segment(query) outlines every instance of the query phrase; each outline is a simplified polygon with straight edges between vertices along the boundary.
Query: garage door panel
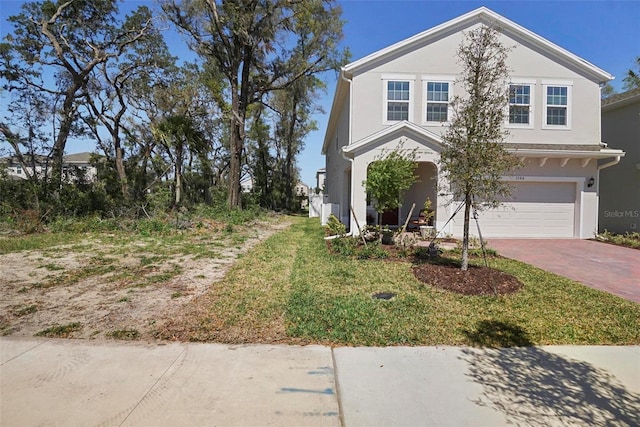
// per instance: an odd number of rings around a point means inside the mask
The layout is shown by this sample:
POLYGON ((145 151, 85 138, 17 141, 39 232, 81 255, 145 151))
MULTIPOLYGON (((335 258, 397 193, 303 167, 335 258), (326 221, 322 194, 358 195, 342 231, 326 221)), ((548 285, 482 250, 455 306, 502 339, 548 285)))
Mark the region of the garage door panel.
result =
MULTIPOLYGON (((542 182, 515 183, 511 199, 503 202, 500 207, 479 212, 478 220, 483 236, 488 237, 573 237, 574 233, 576 184, 572 183, 542 182)), ((455 219, 454 234, 461 235, 463 219, 461 215, 455 219)), ((478 234, 474 220, 469 226, 472 234, 478 234)))

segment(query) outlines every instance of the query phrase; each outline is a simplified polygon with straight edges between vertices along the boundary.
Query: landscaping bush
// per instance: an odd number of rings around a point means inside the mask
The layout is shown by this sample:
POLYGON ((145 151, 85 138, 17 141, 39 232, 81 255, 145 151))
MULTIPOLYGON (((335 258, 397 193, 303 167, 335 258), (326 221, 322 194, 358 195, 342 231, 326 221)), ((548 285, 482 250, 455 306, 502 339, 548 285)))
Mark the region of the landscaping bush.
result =
POLYGON ((596 235, 596 239, 601 241, 631 248, 640 249, 640 232, 634 232, 632 233, 628 232, 624 234, 615 234, 606 230, 602 233, 596 235))
POLYGON ((339 237, 331 240, 331 248, 334 253, 347 257, 351 257, 355 255, 359 244, 359 239, 352 237, 339 237))
POLYGON ((346 234, 346 225, 341 223, 335 215, 331 214, 328 218, 326 228, 327 234, 330 236, 338 235, 342 235, 346 234))
POLYGON ((384 259, 389 256, 389 252, 382 247, 379 242, 372 242, 365 246, 362 247, 357 256, 360 259, 384 259))

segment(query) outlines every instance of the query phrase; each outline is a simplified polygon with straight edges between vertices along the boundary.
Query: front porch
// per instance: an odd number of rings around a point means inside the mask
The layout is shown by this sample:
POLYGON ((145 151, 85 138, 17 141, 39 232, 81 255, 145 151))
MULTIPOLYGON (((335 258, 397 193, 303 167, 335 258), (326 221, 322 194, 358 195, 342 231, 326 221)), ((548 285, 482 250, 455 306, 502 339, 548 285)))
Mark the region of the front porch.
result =
POLYGON ((439 191, 439 175, 437 165, 440 157, 441 141, 439 136, 410 122, 401 122, 350 145, 343 147, 344 156, 351 161, 349 177, 350 190, 349 201, 354 210, 348 214, 348 224, 353 234, 359 234, 358 226, 363 227, 367 224, 379 224, 395 228, 401 227, 408 217, 412 207, 415 204, 410 220, 412 226, 418 226, 420 221, 420 211, 425 208, 425 203, 429 198, 434 214, 433 223, 436 230, 439 222, 448 218, 446 205, 448 198, 439 191), (415 172, 419 179, 404 194, 401 206, 397 210, 384 213, 379 219, 379 214, 374 210, 362 184, 367 178, 369 166, 378 159, 386 151, 397 149, 399 146, 404 150, 415 150, 417 167, 415 172))
POLYGON ((411 212, 411 215, 408 224, 408 228, 412 230, 417 230, 421 225, 433 227, 437 218, 437 214, 436 210, 438 194, 438 173, 436 164, 429 162, 419 162, 415 172, 418 177, 417 181, 405 193, 400 207, 380 214, 376 212, 369 198, 367 200, 367 210, 366 221, 367 225, 382 225, 394 229, 402 226, 411 212), (427 201, 429 201, 429 206, 427 209, 427 201), (427 214, 431 211, 431 215, 427 214))

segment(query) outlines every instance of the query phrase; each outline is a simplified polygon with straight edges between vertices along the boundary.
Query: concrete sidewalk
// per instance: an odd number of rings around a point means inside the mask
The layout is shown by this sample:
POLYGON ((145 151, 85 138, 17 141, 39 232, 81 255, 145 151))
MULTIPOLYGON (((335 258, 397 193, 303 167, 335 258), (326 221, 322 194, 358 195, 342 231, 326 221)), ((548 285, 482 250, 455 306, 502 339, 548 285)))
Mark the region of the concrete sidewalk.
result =
POLYGON ((51 340, 0 338, 0 426, 58 425, 63 426, 265 426, 498 426, 510 424, 523 425, 640 425, 640 347, 585 347, 567 346, 482 350, 460 347, 331 348, 322 346, 280 346, 258 345, 237 346, 187 343, 153 344, 76 340, 51 340))

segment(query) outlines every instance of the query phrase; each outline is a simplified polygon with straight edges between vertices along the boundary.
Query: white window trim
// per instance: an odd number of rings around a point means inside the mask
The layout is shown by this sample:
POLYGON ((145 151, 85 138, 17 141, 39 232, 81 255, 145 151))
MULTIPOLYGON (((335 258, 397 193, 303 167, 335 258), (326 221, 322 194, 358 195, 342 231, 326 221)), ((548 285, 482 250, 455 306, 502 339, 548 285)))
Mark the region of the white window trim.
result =
POLYGON ((536 83, 536 79, 515 79, 509 82, 509 88, 511 85, 524 86, 530 86, 529 120, 529 124, 509 123, 510 108, 511 104, 510 101, 507 106, 505 128, 522 129, 533 129, 535 121, 535 103, 536 83))
POLYGON ((422 87, 422 94, 421 105, 422 103, 421 122, 423 125, 436 126, 442 126, 450 123, 453 116, 453 111, 451 102, 453 97, 455 78, 453 75, 421 75, 422 87), (448 83, 448 97, 447 120, 442 122, 438 121, 427 121, 427 85, 429 82, 438 83, 448 83))
POLYGON ((408 116, 407 120, 411 122, 413 121, 413 114, 415 99, 414 85, 416 77, 415 75, 401 74, 382 74, 382 91, 383 95, 382 122, 385 125, 392 125, 400 121, 394 120, 387 120, 388 97, 387 84, 390 81, 409 82, 409 87, 408 116))
POLYGON ((571 130, 572 119, 571 121, 572 113, 572 91, 573 83, 572 81, 558 80, 542 80, 542 87, 543 106, 542 111, 542 129, 551 130, 571 130), (547 86, 558 87, 567 87, 567 121, 566 125, 551 125, 547 124, 547 86))

